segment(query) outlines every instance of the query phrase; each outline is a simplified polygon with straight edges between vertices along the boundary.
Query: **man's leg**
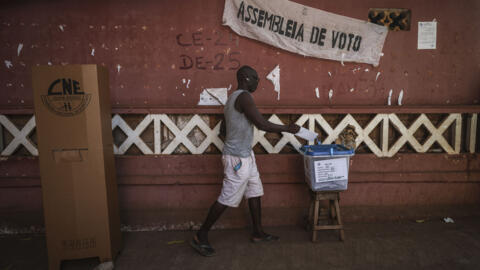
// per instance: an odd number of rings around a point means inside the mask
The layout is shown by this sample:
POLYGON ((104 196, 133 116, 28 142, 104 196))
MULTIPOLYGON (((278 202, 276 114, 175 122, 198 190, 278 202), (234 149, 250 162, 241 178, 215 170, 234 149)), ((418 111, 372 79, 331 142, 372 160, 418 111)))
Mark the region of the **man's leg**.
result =
POLYGON ((248 202, 253 224, 253 236, 252 240, 255 242, 262 241, 268 241, 277 240, 280 238, 279 237, 267 234, 263 230, 261 219, 261 197, 253 197, 248 199, 248 202))
POLYGON ((258 238, 263 236, 264 234, 261 222, 261 197, 254 197, 248 199, 248 203, 251 216, 253 225, 253 237, 257 237, 258 238))
POLYGON ((213 225, 219 218, 228 206, 222 204, 217 201, 215 201, 210 208, 207 216, 199 231, 196 233, 198 239, 200 243, 205 244, 209 244, 208 239, 208 233, 211 228, 213 225))

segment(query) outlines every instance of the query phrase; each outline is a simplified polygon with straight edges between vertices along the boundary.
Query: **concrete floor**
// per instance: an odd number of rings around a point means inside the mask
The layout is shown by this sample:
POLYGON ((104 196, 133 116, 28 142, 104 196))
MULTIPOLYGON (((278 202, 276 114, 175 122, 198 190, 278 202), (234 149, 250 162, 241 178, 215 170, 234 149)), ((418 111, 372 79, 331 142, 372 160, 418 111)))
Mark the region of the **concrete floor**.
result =
MULTIPOLYGON (((201 257, 187 244, 193 233, 189 231, 144 232, 124 233, 124 248, 115 262, 115 269, 232 269, 370 269, 480 269, 480 217, 456 219, 454 224, 447 224, 440 220, 428 220, 424 223, 409 221, 390 223, 346 224, 346 242, 338 242, 338 235, 332 231, 320 232, 317 243, 310 242, 311 234, 300 227, 282 227, 268 228, 268 232, 279 235, 281 241, 273 243, 253 244, 249 242, 249 233, 248 229, 230 230, 216 230, 211 233, 211 242, 217 251, 217 256, 209 258, 201 257)), ((0 270, 27 269, 47 269, 47 257, 44 235, 0 235, 0 270)), ((99 262, 95 259, 64 261, 62 269, 93 269, 99 262)))

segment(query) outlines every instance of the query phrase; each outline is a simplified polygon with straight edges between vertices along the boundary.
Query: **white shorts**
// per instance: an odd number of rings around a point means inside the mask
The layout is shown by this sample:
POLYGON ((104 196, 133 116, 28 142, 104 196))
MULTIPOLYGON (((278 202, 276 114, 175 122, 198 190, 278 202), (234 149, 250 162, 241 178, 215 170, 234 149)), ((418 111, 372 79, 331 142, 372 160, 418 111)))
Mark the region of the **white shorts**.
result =
POLYGON ((222 161, 224 168, 224 178, 221 193, 217 201, 224 205, 232 207, 238 207, 244 195, 246 199, 261 196, 264 194, 262 185, 256 163, 253 151, 252 151, 251 156, 244 158, 228 155, 222 155, 222 161), (241 161, 241 167, 239 165, 241 161))

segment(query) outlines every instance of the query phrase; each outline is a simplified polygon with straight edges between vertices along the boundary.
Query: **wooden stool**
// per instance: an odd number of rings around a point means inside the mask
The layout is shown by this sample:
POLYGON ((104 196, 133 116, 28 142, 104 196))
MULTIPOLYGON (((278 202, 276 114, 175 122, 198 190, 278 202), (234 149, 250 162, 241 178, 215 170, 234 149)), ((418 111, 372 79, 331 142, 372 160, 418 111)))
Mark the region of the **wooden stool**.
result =
POLYGON ((340 191, 311 191, 310 189, 311 199, 309 212, 308 225, 311 226, 312 232, 313 230, 312 242, 316 242, 317 232, 319 230, 339 230, 340 236, 340 240, 344 242, 344 232, 343 225, 341 220, 339 204, 340 196, 340 191), (320 209, 320 200, 329 200, 328 209, 320 209), (319 221, 323 221, 327 221, 328 225, 319 225, 319 221))

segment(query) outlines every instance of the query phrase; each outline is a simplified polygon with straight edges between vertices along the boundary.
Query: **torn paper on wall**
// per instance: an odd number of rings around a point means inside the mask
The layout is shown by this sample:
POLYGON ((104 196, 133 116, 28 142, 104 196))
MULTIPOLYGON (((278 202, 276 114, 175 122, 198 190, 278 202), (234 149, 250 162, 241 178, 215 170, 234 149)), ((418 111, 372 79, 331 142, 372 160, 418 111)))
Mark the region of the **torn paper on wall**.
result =
POLYGON ((398 105, 401 106, 402 105, 402 101, 403 99, 404 93, 403 89, 402 89, 399 95, 398 100, 398 105))
POLYGON ((391 101, 393 93, 393 89, 390 89, 388 97, 388 102, 387 100, 388 106, 391 106, 391 101))
POLYGON ((186 84, 186 88, 188 89, 191 81, 192 80, 188 79, 183 78, 182 81, 183 84, 186 84))
POLYGON ((23 45, 21 42, 19 45, 18 43, 17 52, 17 56, 20 56, 21 51, 23 47, 23 45))
POLYGON ((267 76, 266 78, 272 82, 274 86, 274 92, 275 90, 278 94, 277 95, 277 100, 281 99, 280 98, 280 69, 278 64, 267 76))
POLYGON ((205 106, 214 106, 225 105, 228 98, 227 89, 228 88, 206 88, 200 95, 200 99, 198 103, 198 105, 205 106))
POLYGON ((13 67, 13 65, 11 61, 7 60, 4 61, 6 67, 9 69, 12 67, 13 67))

